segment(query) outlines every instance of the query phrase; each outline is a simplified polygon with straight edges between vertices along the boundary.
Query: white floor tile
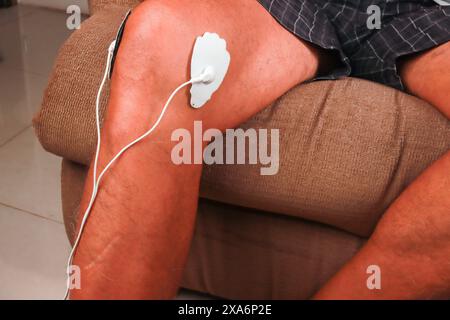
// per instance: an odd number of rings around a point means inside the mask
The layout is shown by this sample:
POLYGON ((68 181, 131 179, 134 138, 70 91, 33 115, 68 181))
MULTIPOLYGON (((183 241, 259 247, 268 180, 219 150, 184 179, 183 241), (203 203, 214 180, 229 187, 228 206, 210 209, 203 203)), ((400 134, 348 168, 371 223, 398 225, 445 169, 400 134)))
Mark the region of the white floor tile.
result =
POLYGON ((62 224, 37 217, 9 208, 0 205, 0 299, 60 299, 64 295, 65 285, 65 266, 67 257, 69 253, 69 244, 62 224))
POLYGON ((33 11, 19 18, 4 24, 0 24, 0 58, 3 64, 9 68, 13 68, 47 76, 51 70, 59 48, 72 31, 67 28, 66 23, 68 15, 62 11, 55 11, 36 7, 33 11))
POLYGON ((23 210, 32 212, 41 216, 58 221, 62 221, 62 213, 60 195, 60 158, 49 153, 43 150, 35 136, 32 127, 28 129, 0 148, 0 203, 6 204, 23 210))
POLYGON ((14 6, 7 9, 0 10, 0 146, 31 124, 32 117, 40 106, 44 89, 47 84, 47 80, 59 47, 71 32, 66 26, 66 14, 63 12, 27 6, 14 6))
POLYGON ((18 70, 6 68, 0 61, 0 88, 1 93, 0 102, 0 146, 26 127, 31 125, 31 119, 38 110, 42 101, 43 92, 47 84, 47 77, 18 70))
POLYGON ((18 5, 7 8, 1 8, 0 11, 0 25, 14 21, 34 11, 36 8, 32 6, 31 6, 18 5))

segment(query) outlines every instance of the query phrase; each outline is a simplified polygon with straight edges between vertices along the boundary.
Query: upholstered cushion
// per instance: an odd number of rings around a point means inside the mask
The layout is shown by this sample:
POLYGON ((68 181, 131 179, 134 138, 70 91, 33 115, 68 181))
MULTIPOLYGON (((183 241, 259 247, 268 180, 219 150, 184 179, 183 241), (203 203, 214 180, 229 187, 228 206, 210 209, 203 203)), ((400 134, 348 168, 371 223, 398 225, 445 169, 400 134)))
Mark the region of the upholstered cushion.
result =
MULTIPOLYGON (((229 299, 305 299, 310 297, 353 256, 365 240, 346 232, 320 224, 299 219, 221 203, 204 199, 200 199, 194 235, 182 283, 183 287, 229 299)), ((87 170, 85 166, 63 159, 61 179, 64 220, 69 239, 74 242, 74 227, 87 170)))
MULTIPOLYGON (((251 208, 261 209, 329 224, 362 236, 369 235, 378 220, 388 206, 410 182, 432 162, 450 148, 450 123, 431 106, 413 97, 387 87, 362 80, 349 78, 338 81, 324 81, 301 85, 293 89, 275 103, 246 123, 243 127, 280 129, 280 166, 278 174, 273 176, 260 176, 259 165, 228 165, 206 166, 202 177, 201 197, 251 208)), ((85 21, 81 29, 75 32, 61 49, 40 110, 34 120, 37 135, 47 150, 78 163, 88 164, 94 151, 95 143, 95 125, 94 116, 95 96, 102 76, 108 44, 114 37, 118 26, 127 8, 120 6, 107 6, 85 21)), ((106 92, 103 99, 103 111, 107 97, 106 92)))
POLYGON ((363 80, 349 78, 338 81, 318 82, 299 86, 287 93, 273 105, 256 116, 242 127, 247 128, 280 128, 280 168, 278 174, 273 176, 259 176, 259 166, 206 166, 203 174, 201 194, 207 198, 238 205, 287 214, 332 225, 362 236, 368 236, 383 213, 404 189, 428 166, 441 155, 450 149, 450 122, 431 106, 416 98, 393 89, 363 80))

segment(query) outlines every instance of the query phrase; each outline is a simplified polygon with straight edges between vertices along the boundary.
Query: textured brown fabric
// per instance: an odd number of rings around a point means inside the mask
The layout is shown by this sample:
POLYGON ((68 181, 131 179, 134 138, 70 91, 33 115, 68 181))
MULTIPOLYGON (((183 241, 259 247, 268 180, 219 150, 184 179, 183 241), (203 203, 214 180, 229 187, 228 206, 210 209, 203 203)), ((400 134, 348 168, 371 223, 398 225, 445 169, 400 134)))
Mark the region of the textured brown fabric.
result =
MULTIPOLYGON (((280 172, 274 176, 259 176, 259 166, 246 165, 206 166, 202 180, 201 197, 237 205, 281 213, 335 226, 362 236, 368 236, 387 207, 412 180, 432 162, 450 148, 450 123, 432 107, 418 99, 390 88, 362 80, 348 78, 338 81, 323 81, 298 86, 243 126, 247 127, 280 129, 280 172)), ((79 31, 75 32, 61 50, 40 111, 34 121, 36 132, 42 144, 48 151, 83 164, 88 164, 95 148, 95 126, 94 115, 95 97, 103 71, 107 45, 113 38, 126 9, 122 7, 109 6, 87 20, 79 31)), ((103 107, 108 96, 105 91, 103 107)))
MULTIPOLYGON (((306 299, 319 289, 341 266, 353 256, 364 240, 345 232, 319 224, 285 216, 257 211, 202 199, 199 204, 197 224, 183 281, 183 287, 230 299, 306 299)), ((62 198, 66 227, 69 237, 73 242, 73 227, 87 170, 84 166, 65 160, 62 165, 62 198)))
POLYGON ((450 148, 450 122, 431 106, 418 99, 393 89, 366 81, 348 78, 340 81, 317 82, 297 87, 286 94, 273 106, 265 110, 245 124, 243 128, 280 128, 280 169, 277 175, 260 177, 258 166, 206 166, 202 178, 201 197, 242 206, 282 213, 332 225, 362 236, 368 236, 373 230, 378 220, 392 202, 421 172, 450 148))
POLYGON ((101 10, 111 5, 117 5, 129 8, 133 7, 143 1, 141 0, 89 0, 89 11, 91 15, 98 13, 101 10))
MULTIPOLYGON (((89 161, 89 152, 94 147, 93 133, 89 131, 95 127, 95 99, 102 78, 109 45, 116 35, 117 29, 128 9, 120 6, 111 5, 84 21, 81 28, 73 33, 60 49, 47 87, 45 91, 41 109, 35 116, 33 120, 35 131, 44 148, 53 153, 81 163, 89 161)), ((106 88, 101 104, 105 107, 108 88, 106 88)))

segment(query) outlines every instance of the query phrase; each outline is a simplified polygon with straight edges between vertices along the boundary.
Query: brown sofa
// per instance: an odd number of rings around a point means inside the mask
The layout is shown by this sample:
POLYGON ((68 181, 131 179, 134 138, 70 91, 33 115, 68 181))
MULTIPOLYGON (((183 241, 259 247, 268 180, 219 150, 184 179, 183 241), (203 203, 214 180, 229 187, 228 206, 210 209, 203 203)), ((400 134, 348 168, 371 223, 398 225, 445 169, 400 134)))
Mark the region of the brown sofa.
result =
MULTIPOLYGON (((363 80, 348 78, 337 81, 323 81, 298 86, 242 126, 246 128, 280 128, 280 171, 275 176, 259 176, 259 166, 250 165, 204 166, 196 229, 183 282, 184 287, 226 298, 279 299, 307 299, 352 256, 370 235, 384 211, 408 184, 436 159, 450 148, 450 123, 431 106, 418 99, 396 90, 363 80)), ((91 15, 60 49, 40 110, 34 118, 34 128, 43 146, 49 151, 62 157, 62 198, 65 223, 69 238, 73 240, 74 222, 88 165, 95 148, 95 122, 94 117, 95 95, 101 79, 107 46, 114 37, 118 26, 127 9, 138 1, 129 0, 91 0, 91 15)), ((103 102, 103 111, 107 98, 106 93, 103 102)))

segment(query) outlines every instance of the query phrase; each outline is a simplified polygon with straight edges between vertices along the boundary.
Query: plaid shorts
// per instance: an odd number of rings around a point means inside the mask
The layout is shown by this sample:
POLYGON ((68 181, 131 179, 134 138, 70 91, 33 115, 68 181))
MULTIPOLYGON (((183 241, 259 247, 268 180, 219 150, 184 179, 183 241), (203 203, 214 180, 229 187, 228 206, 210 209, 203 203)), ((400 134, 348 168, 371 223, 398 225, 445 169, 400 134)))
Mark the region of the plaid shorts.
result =
POLYGON ((437 46, 450 40, 450 6, 442 6, 432 0, 276 0, 258 0, 285 28, 300 38, 325 49, 335 50, 339 52, 342 64, 327 75, 321 75, 315 79, 336 79, 343 76, 354 76, 382 83, 403 90, 403 85, 397 70, 396 62, 399 57, 423 51, 437 46))

